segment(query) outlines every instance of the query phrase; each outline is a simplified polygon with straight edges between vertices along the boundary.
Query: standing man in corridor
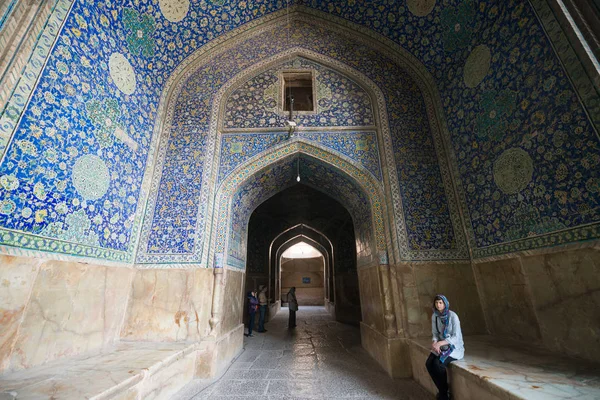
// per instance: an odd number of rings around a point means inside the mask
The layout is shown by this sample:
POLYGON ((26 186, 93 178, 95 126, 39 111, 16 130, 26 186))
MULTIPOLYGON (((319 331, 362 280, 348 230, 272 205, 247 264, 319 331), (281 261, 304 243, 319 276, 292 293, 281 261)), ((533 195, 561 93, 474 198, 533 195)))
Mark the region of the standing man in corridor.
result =
POLYGON ((259 305, 259 323, 257 332, 265 332, 267 331, 264 327, 267 305, 268 304, 266 292, 267 288, 265 285, 259 285, 259 293, 258 297, 259 305))

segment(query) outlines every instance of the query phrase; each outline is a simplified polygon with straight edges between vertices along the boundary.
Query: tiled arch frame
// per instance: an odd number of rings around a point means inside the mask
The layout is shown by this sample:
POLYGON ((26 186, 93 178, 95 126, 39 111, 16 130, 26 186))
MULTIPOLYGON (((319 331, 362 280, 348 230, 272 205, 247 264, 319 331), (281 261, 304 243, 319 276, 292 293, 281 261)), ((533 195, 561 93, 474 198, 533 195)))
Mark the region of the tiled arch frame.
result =
MULTIPOLYGON (((217 181, 218 167, 221 138, 223 128, 225 109, 228 97, 243 84, 254 77, 276 66, 296 57, 302 57, 336 71, 348 77, 360 85, 370 95, 375 121, 379 154, 383 156, 382 165, 384 184, 383 188, 374 175, 356 162, 345 156, 330 149, 312 143, 311 145, 325 152, 333 154, 351 164, 355 165, 372 181, 374 185, 380 187, 382 192, 386 196, 381 199, 392 198, 392 207, 386 207, 385 218, 382 218, 386 226, 380 231, 378 237, 376 232, 378 256, 380 262, 386 264, 391 260, 399 260, 403 249, 408 249, 408 241, 405 232, 402 203, 395 164, 387 116, 384 96, 378 86, 362 73, 336 60, 316 52, 300 47, 294 47, 266 59, 243 71, 224 85, 215 97, 211 118, 210 139, 208 148, 214 148, 213 165, 209 168, 212 172, 211 184, 217 181), (388 235, 382 234, 385 229, 388 235)), ((213 260, 208 253, 213 247, 214 241, 204 239, 205 248, 203 252, 209 258, 203 259, 202 264, 207 265, 213 260)), ((204 233, 207 234, 212 231, 206 225, 204 233)), ((209 205, 207 211, 209 216, 213 211, 209 205)), ((238 168, 229 174, 236 175, 238 168)), ((227 179, 220 184, 222 188, 227 179)), ((261 158, 262 153, 254 157, 261 158)))
MULTIPOLYGON (((222 183, 215 193, 215 207, 211 224, 211 237, 209 249, 207 249, 209 267, 229 267, 227 260, 229 241, 229 235, 232 219, 232 198, 235 192, 256 174, 261 172, 273 165, 295 156, 299 153, 316 159, 340 171, 355 182, 363 191, 370 203, 371 227, 375 243, 370 244, 379 258, 378 263, 387 263, 387 253, 388 231, 385 218, 386 210, 381 184, 362 166, 347 157, 332 150, 297 137, 254 156, 236 168, 222 183)), ((277 192, 265 194, 265 198, 260 201, 257 206, 277 192)), ((342 204, 348 209, 348 204, 342 204)), ((245 216, 249 219, 250 215, 245 216)))
MULTIPOLYGON (((253 77, 290 57, 301 56, 322 64, 347 76, 359 83, 371 96, 377 128, 384 180, 385 198, 391 199, 389 206, 391 213, 385 217, 391 228, 387 244, 389 263, 404 260, 420 261, 439 260, 463 260, 470 257, 464 231, 461 209, 466 209, 466 203, 462 196, 459 207, 455 182, 458 176, 456 162, 449 163, 449 134, 446 125, 437 88, 431 75, 420 61, 399 46, 369 30, 305 7, 294 7, 291 19, 311 24, 325 24, 333 31, 376 49, 404 69, 421 90, 433 138, 457 244, 455 249, 445 250, 413 250, 409 248, 403 209, 386 111, 386 103, 381 90, 365 75, 339 61, 313 51, 298 47, 289 49, 255 64, 224 84, 213 99, 204 172, 196 232, 202 233, 201 246, 195 245, 193 254, 171 255, 168 263, 178 262, 206 266, 212 264, 212 254, 208 254, 214 243, 205 236, 211 233, 207 223, 212 215, 214 206, 211 192, 214 188, 218 171, 220 132, 228 94, 253 77)), ((168 140, 177 95, 183 88, 187 79, 208 59, 252 36, 288 23, 286 15, 275 13, 224 36, 190 56, 174 73, 165 88, 158 114, 164 116, 156 126, 152 148, 157 150, 154 172, 146 171, 144 186, 149 193, 146 219, 139 235, 142 246, 149 231, 168 140)))

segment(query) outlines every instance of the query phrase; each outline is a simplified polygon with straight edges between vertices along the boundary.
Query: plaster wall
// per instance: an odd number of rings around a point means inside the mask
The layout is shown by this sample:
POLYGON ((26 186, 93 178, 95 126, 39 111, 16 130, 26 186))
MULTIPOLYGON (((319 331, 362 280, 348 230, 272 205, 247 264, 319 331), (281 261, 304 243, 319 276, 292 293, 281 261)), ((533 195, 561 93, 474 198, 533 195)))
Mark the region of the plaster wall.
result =
POLYGON ((484 308, 490 331, 493 335, 505 336, 512 339, 535 341, 556 352, 589 359, 595 359, 595 354, 588 349, 600 347, 600 248, 596 247, 563 249, 544 254, 518 256, 510 259, 475 264, 475 268, 482 292, 484 308))
POLYGON ((102 350, 110 347, 118 340, 133 273, 132 269, 53 260, 42 260, 35 258, 0 256, 0 281, 3 288, 0 295, 0 312, 2 323, 0 330, 0 371, 18 370, 28 368, 54 360, 102 350))
POLYGON ((121 334, 121 338, 127 340, 162 341, 198 340, 208 335, 210 331, 209 321, 211 312, 213 285, 213 270, 201 268, 185 270, 137 270, 133 279, 130 298, 125 321, 121 334))
POLYGON ((287 302, 287 293, 291 287, 296 287, 296 295, 299 305, 324 305, 324 299, 325 295, 324 286, 324 262, 322 257, 317 258, 303 259, 293 259, 285 261, 282 265, 281 280, 281 286, 282 302, 287 302), (302 283, 305 277, 310 278, 310 283, 302 283))

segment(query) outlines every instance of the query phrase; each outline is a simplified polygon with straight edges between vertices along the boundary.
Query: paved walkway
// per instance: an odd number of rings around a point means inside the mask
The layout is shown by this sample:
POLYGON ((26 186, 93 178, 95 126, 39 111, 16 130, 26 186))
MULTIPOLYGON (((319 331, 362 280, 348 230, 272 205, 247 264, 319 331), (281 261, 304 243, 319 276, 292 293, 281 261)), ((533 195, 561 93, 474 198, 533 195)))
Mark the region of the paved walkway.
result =
POLYGON ((246 337, 244 341, 244 351, 219 380, 208 386, 202 381, 193 381, 176 396, 177 400, 253 399, 257 400, 294 399, 395 399, 428 400, 434 398, 412 380, 392 380, 360 345, 360 331, 357 327, 336 323, 322 307, 302 307, 297 314, 297 328, 291 331, 287 329, 288 309, 281 310, 272 321, 267 324, 268 333, 254 333, 254 337, 246 337))

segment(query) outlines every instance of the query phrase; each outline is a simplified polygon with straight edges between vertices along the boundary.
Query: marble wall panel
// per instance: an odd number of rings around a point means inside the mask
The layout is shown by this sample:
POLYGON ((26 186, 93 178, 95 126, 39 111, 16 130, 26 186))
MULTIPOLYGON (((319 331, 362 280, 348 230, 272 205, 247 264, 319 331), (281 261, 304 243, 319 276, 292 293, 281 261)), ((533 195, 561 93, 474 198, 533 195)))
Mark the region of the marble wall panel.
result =
POLYGON ((223 300, 221 321, 220 334, 224 334, 235 328, 242 323, 243 310, 243 306, 245 303, 245 296, 243 292, 244 273, 228 269, 229 270, 225 270, 223 300))
POLYGON ((8 368, 12 349, 17 337, 18 330, 23 318, 25 309, 38 271, 42 261, 38 259, 0 255, 0 373, 8 368))
POLYGON ((242 350, 244 345, 244 325, 239 324, 231 330, 223 335, 216 344, 214 370, 217 375, 226 369, 234 358, 238 356, 242 350))
POLYGON ((419 297, 419 301, 425 336, 431 332, 431 319, 433 299, 436 294, 444 294, 450 302, 450 309, 456 312, 460 318, 463 334, 482 334, 487 333, 483 312, 472 268, 470 263, 463 263, 441 264, 413 264, 419 297))
POLYGON ((149 376, 143 381, 141 391, 143 400, 166 399, 170 398, 189 382, 194 378, 196 362, 196 352, 192 352, 170 364, 166 368, 161 368, 155 373, 149 376))
MULTIPOLYGON (((414 270, 411 263, 400 263, 395 265, 395 273, 393 275, 397 281, 397 284, 401 293, 401 299, 395 299, 396 303, 395 305, 396 309, 404 311, 406 316, 406 332, 409 337, 417 337, 427 335, 430 330, 430 325, 425 325, 425 314, 419 303, 419 293, 414 270)), ((397 316, 402 314, 397 312, 397 316)))
POLYGON ((413 343, 409 343, 409 348, 412 371, 412 378, 431 393, 436 395, 438 391, 431 378, 426 368, 426 360, 429 355, 429 351, 424 348, 413 343))
POLYGON ((531 294, 526 277, 522 271, 520 262, 518 258, 475 264, 474 268, 480 287, 480 291, 483 298, 483 307, 490 333, 494 335, 502 336, 518 340, 528 340, 537 341, 541 339, 531 298, 531 294))
POLYGON ((375 361, 377 361, 384 370, 393 378, 407 378, 412 376, 411 367, 411 359, 408 344, 404 339, 398 338, 389 338, 377 331, 362 323, 360 324, 361 334, 361 339, 362 345, 375 361))
POLYGON ((201 347, 197 353, 196 362, 196 370, 195 374, 196 378, 205 379, 214 377, 219 375, 224 369, 228 367, 233 359, 241 353, 244 343, 244 325, 240 324, 233 329, 223 334, 215 341, 206 341, 201 344, 201 347))
MULTIPOLYGON (((360 287, 358 275, 355 271, 349 271, 337 272, 334 278, 335 284, 335 308, 336 320, 339 322, 357 325, 362 319, 362 304, 365 300, 360 296, 360 287)), ((375 298, 371 301, 377 301, 375 298)))
POLYGON ((600 249, 579 249, 522 258, 523 268, 528 278, 544 345, 554 351, 596 360, 596 352, 589 349, 600 349, 600 249))
POLYGON ((208 323, 212 306, 213 274, 212 269, 197 269, 193 270, 136 270, 126 318, 121 335, 122 339, 131 340, 162 341, 197 340, 209 334, 210 328, 208 323))
POLYGON ((133 270, 126 268, 107 267, 74 262, 54 261, 46 261, 41 266, 33 287, 28 306, 11 356, 10 369, 14 370, 28 368, 57 359, 100 350, 109 347, 117 341, 130 289, 133 270))
MULTIPOLYGON (((378 266, 358 270, 360 294, 362 314, 362 323, 379 332, 384 332, 384 311, 383 306, 382 291, 379 278, 378 266)), ((336 298, 336 303, 339 301, 336 298)))

